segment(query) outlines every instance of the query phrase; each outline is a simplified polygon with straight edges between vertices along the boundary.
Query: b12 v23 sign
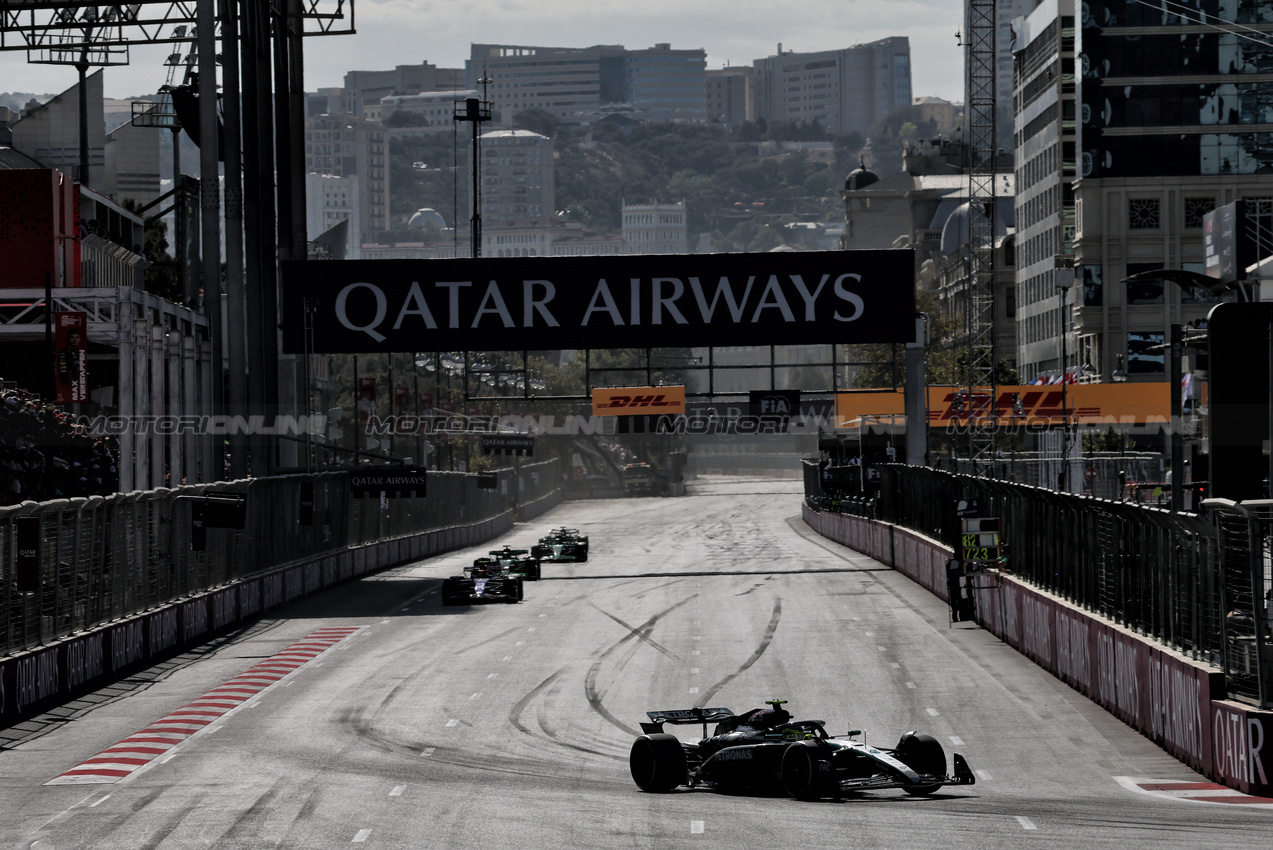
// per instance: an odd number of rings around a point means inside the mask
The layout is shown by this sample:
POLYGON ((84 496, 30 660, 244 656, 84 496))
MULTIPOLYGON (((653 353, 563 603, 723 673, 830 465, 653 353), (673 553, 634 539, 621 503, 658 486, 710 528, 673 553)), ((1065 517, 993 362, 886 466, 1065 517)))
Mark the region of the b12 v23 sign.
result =
POLYGON ((402 352, 490 349, 633 348, 694 344, 700 346, 905 342, 914 336, 914 251, 902 250, 724 254, 414 260, 295 261, 282 263, 285 352, 305 353, 304 312, 307 301, 314 311, 311 353, 402 352))

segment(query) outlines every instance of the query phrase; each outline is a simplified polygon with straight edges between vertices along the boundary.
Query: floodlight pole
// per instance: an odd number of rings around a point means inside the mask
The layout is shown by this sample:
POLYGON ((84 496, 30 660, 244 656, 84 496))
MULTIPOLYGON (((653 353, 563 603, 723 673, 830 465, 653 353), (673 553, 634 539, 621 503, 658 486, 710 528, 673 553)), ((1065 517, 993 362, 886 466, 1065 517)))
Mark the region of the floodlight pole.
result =
MULTIPOLYGON (((471 122, 473 126, 472 133, 472 200, 470 237, 471 241, 471 257, 476 258, 481 256, 481 240, 482 234, 480 204, 480 124, 491 119, 491 103, 484 99, 468 98, 462 102, 463 109, 458 101, 452 118, 456 121, 471 122)), ((485 87, 491 81, 484 77, 477 81, 485 87)))

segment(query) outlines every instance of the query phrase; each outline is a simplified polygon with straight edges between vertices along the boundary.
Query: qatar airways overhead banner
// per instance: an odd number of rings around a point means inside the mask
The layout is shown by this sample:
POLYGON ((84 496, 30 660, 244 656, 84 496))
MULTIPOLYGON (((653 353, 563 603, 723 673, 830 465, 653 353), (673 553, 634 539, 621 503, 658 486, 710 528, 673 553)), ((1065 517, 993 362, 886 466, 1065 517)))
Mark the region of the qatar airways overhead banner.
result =
POLYGON ((282 263, 285 352, 305 353, 304 306, 313 307, 313 329, 309 352, 328 353, 500 350, 905 342, 914 337, 914 255, 911 249, 898 250, 496 259, 298 261, 282 263))

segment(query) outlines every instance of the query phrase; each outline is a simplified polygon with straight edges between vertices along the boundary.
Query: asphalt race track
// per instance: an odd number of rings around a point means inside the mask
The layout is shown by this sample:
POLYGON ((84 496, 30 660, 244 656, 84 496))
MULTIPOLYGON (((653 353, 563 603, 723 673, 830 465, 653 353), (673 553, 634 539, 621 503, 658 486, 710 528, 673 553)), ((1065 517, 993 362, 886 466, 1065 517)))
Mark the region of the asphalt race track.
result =
POLYGON ((1269 848, 1273 805, 1215 791, 1202 778, 976 626, 949 624, 945 604, 880 564, 813 535, 800 520, 800 482, 704 477, 687 496, 568 503, 489 545, 399 568, 312 597, 223 640, 0 735, 0 847, 50 848, 446 848, 979 848, 1269 848), (630 778, 626 757, 646 710, 712 705, 744 710, 784 697, 796 717, 825 719, 834 734, 861 727, 871 743, 891 747, 907 729, 929 733, 966 757, 979 782, 919 799, 884 790, 820 803, 685 790, 661 796, 639 792, 630 778), (437 597, 440 580, 495 545, 527 547, 551 527, 573 525, 591 537, 589 562, 547 565, 520 604, 443 609, 437 597))

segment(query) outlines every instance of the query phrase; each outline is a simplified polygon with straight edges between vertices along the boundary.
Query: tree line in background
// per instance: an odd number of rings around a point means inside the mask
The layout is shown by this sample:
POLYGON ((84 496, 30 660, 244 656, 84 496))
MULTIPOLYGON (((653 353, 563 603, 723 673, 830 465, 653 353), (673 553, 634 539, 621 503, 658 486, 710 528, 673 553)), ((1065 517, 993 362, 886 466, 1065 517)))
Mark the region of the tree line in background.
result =
MULTIPOLYGON (((840 195, 847 174, 863 162, 883 178, 901 171, 903 141, 935 136, 935 123, 919 119, 919 109, 905 106, 874 125, 866 138, 858 134, 830 135, 816 122, 746 122, 737 126, 640 123, 614 116, 584 128, 562 124, 542 109, 517 113, 514 126, 555 139, 555 201, 559 218, 580 223, 588 235, 619 233, 623 203, 686 202, 691 246, 701 234, 709 234, 714 251, 766 251, 787 243, 782 225, 792 222, 843 222, 843 207, 840 195), (762 153, 763 142, 830 142, 830 149, 762 153)), ((454 236, 406 226, 413 213, 420 208, 433 208, 462 233, 468 217, 468 137, 462 133, 435 132, 391 140, 391 214, 395 227, 375 238, 387 241, 424 241, 454 236), (412 168, 417 161, 429 164, 427 169, 412 168)), ((388 123, 412 127, 414 118, 397 112, 388 123)))

